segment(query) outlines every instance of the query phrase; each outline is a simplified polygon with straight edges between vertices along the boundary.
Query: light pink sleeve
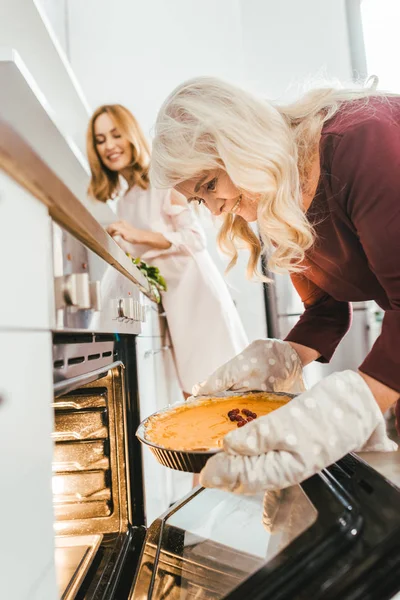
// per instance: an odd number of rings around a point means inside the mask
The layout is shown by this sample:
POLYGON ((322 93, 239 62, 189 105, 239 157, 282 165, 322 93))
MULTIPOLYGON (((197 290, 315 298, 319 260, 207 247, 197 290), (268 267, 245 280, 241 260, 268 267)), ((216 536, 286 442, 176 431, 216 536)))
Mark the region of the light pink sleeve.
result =
POLYGON ((202 250, 206 248, 206 240, 204 232, 198 220, 189 205, 185 204, 176 204, 172 202, 171 191, 168 191, 164 200, 162 209, 167 216, 172 225, 172 231, 163 231, 163 236, 173 245, 169 249, 163 252, 169 252, 178 250, 187 252, 191 254, 202 250))

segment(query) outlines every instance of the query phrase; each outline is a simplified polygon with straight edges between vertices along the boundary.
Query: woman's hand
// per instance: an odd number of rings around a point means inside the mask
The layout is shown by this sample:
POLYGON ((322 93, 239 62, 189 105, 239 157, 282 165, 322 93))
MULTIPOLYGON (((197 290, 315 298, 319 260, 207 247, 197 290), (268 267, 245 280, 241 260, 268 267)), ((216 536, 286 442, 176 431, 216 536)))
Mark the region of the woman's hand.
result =
POLYGON ((352 451, 394 451, 398 446, 387 437, 385 421, 369 387, 359 374, 349 370, 332 374, 284 406, 265 416, 257 419, 230 433, 224 439, 224 451, 212 457, 207 463, 200 475, 200 483, 205 487, 213 487, 240 493, 255 493, 260 491, 282 489, 300 482, 333 463, 352 451))
POLYGON ((290 393, 302 393, 305 389, 302 373, 302 363, 298 354, 290 343, 275 339, 255 340, 241 353, 220 367, 205 381, 194 386, 192 392, 194 396, 211 395, 229 390, 236 391, 280 391, 290 393))
POLYGON ((107 227, 107 232, 112 236, 120 236, 126 241, 133 244, 145 244, 146 236, 149 232, 136 228, 125 221, 121 220, 112 224, 107 227))
POLYGON ((121 220, 112 224, 107 227, 107 232, 113 237, 119 236, 127 242, 133 244, 138 244, 149 245, 150 247, 163 250, 171 248, 171 243, 160 233, 136 228, 125 221, 121 220))

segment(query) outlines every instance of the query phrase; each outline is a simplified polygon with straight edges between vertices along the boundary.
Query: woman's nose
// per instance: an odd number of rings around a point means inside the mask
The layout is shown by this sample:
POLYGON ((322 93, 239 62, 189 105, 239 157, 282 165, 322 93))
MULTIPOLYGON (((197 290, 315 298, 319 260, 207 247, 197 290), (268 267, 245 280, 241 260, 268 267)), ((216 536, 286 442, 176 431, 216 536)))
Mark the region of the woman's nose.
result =
POLYGON ((106 150, 110 150, 114 148, 115 144, 114 139, 112 138, 106 138, 105 143, 105 148, 106 150))
POLYGON ((222 199, 213 199, 212 201, 208 201, 207 203, 210 211, 214 216, 218 216, 221 214, 225 201, 222 199))

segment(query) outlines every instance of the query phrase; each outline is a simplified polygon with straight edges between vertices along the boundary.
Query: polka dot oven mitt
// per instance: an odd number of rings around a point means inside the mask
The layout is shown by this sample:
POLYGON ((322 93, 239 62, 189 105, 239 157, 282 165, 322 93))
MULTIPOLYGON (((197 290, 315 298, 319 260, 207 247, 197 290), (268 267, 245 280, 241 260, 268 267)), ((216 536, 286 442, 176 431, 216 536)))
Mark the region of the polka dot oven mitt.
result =
POLYGON ((252 421, 241 428, 229 433, 224 439, 223 451, 209 459, 200 476, 200 483, 205 487, 212 487, 240 493, 256 493, 261 491, 282 489, 300 482, 323 469, 352 451, 394 451, 398 446, 387 437, 384 418, 368 386, 359 374, 349 370, 332 374, 276 411, 252 421))
POLYGON ((289 343, 276 339, 255 340, 241 353, 220 367, 205 381, 194 386, 192 392, 194 396, 204 395, 208 396, 229 390, 241 392, 252 391, 277 391, 291 393, 299 393, 305 390, 302 374, 302 363, 297 353, 289 343))

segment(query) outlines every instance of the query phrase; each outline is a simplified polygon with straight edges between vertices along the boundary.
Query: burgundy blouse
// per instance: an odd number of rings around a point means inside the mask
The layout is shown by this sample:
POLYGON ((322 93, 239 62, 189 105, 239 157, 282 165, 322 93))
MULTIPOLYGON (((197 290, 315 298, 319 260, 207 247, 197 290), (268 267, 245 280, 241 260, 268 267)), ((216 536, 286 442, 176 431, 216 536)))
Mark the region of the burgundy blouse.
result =
POLYGON ((348 103, 324 126, 320 146, 321 174, 316 194, 306 214, 316 231, 316 242, 307 255, 305 263, 308 268, 303 273, 292 275, 292 280, 304 303, 305 311, 286 339, 320 351, 322 362, 328 362, 338 344, 351 325, 351 302, 373 300, 385 311, 381 334, 360 367, 361 371, 382 382, 400 393, 400 97, 348 103))

